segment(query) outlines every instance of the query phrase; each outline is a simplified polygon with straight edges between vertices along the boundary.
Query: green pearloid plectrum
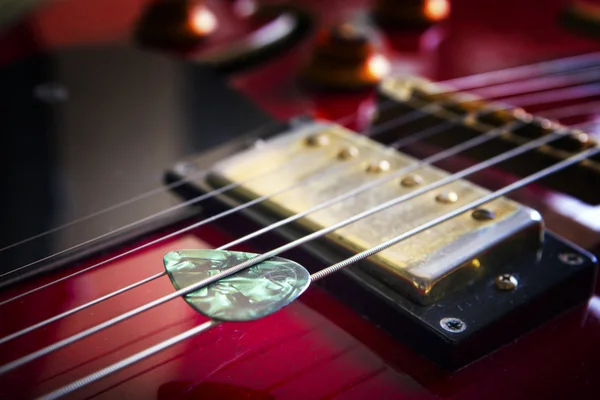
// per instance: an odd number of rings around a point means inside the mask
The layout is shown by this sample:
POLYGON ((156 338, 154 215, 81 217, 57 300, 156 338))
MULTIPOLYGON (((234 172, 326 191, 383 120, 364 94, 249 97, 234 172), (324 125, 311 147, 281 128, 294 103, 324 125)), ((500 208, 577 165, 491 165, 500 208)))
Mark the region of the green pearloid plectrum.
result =
MULTIPOLYGON (((304 267, 292 261, 278 257, 274 257, 185 295, 185 300, 197 311, 213 319, 225 321, 249 321, 264 317, 280 309, 290 303, 306 290, 310 282, 310 275, 304 267)), ((164 261, 166 270, 174 286, 178 289, 184 288, 257 256, 258 254, 217 250, 179 250, 165 254, 164 261)))

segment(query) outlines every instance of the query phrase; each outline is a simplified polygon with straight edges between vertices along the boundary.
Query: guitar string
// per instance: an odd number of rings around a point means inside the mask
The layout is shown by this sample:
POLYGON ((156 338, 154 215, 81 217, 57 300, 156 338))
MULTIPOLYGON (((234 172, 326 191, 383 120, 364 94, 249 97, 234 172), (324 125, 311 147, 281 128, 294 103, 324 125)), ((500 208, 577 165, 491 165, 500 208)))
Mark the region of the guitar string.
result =
MULTIPOLYGON (((130 204, 144 199, 159 193, 162 193, 180 186, 193 179, 201 175, 201 171, 166 185, 163 185, 119 203, 113 205, 55 227, 4 247, 0 248, 0 252, 4 251, 77 224, 130 204)), ((565 67, 573 67, 573 61, 580 58, 584 61, 588 62, 596 59, 595 54, 600 55, 600 53, 591 53, 589 54, 580 56, 540 63, 538 64, 555 63, 557 67, 544 73, 548 75, 559 72, 564 72, 568 73, 584 71, 584 77, 578 76, 570 83, 585 81, 587 78, 586 69, 594 69, 598 66, 587 68, 585 62, 582 68, 562 71, 565 67), (563 62, 568 60, 568 65, 563 62)), ((531 68, 536 67, 535 63, 530 65, 486 73, 492 75, 499 73, 503 75, 505 79, 512 79, 511 76, 504 76, 507 71, 531 68)), ((275 123, 271 122, 248 132, 244 136, 255 134, 265 131, 273 127, 275 123)), ((350 121, 357 113, 356 111, 338 119, 334 122, 344 125, 346 120, 350 121)), ((492 85, 496 89, 506 86, 513 86, 514 83, 509 82, 508 83, 492 85)), ((131 226, 118 228, 118 231, 127 229, 131 226)), ((542 76, 534 80, 544 80, 542 76)), ((554 86, 547 86, 548 89, 554 86)), ((447 83, 453 81, 444 81, 447 83)), ((492 96, 484 96, 489 98, 492 96)))
POLYGON ((550 92, 543 92, 518 96, 510 97, 502 99, 502 102, 510 103, 513 102, 520 104, 521 107, 526 107, 539 104, 545 104, 555 102, 591 97, 600 95, 600 84, 590 84, 583 86, 575 86, 568 88, 555 90, 550 92))
MULTIPOLYGON (((313 213, 348 199, 356 195, 402 176, 417 169, 437 162, 500 136, 506 129, 511 130, 510 126, 506 125, 489 131, 471 139, 393 172, 393 173, 358 187, 352 190, 313 207, 303 212, 295 214, 289 217, 260 229, 220 247, 216 250, 223 250, 228 249, 313 213)), ((165 275, 166 271, 163 271, 107 294, 42 321, 0 338, 0 345, 23 335, 52 323, 142 285, 165 275)), ((444 131, 452 126, 452 124, 442 123, 425 130, 395 143, 394 148, 402 147, 404 142, 412 142, 415 136, 430 136, 444 131)), ((447 122, 458 123, 464 118, 459 117, 447 122)))
MULTIPOLYGON (((35 288, 9 298, 0 302, 0 307, 27 296, 53 285, 71 278, 110 262, 120 259, 120 258, 161 242, 177 235, 184 233, 221 218, 263 201, 280 193, 274 193, 262 199, 257 199, 230 210, 228 210, 220 214, 182 228, 177 231, 140 246, 98 263, 35 288)), ((398 127, 406 123, 415 119, 414 117, 422 117, 425 107, 421 110, 415 110, 409 118, 405 118, 409 115, 403 115, 381 124, 381 125, 367 130, 364 134, 368 133, 372 136, 390 127, 398 127)), ((24 265, 10 273, 23 269, 40 262, 40 259, 38 261, 24 265)), ((46 260, 59 254, 56 253, 43 259, 46 260)), ((217 194, 227 190, 222 188, 217 194)), ((214 196, 214 191, 201 196, 205 196, 212 193, 214 196)), ((288 188, 282 190, 293 189, 293 185, 288 188)), ((169 209, 160 212, 165 214, 169 209)), ((69 249, 58 252, 63 253, 69 249)), ((265 177, 260 175, 258 178, 265 177)))
MULTIPOLYGON (((0 274, 0 278, 2 277, 30 267, 39 263, 53 258, 83 246, 87 245, 121 231, 138 225, 142 223, 148 222, 156 218, 171 212, 197 203, 214 197, 236 188, 241 184, 233 183, 224 187, 214 190, 178 204, 141 219, 112 231, 82 242, 54 253, 50 255, 24 265, 4 274, 0 274)), ((265 173, 262 173, 245 181, 247 183, 254 181, 258 179, 263 179, 268 177, 270 173, 278 172, 278 168, 273 168, 265 173)), ((281 190, 291 189, 291 187, 287 187, 281 190)), ((292 166, 286 165, 287 169, 292 166)))
MULTIPOLYGON (((434 163, 492 139, 502 133, 501 129, 497 129, 495 134, 490 133, 486 136, 477 137, 427 158, 400 170, 391 175, 362 186, 329 201, 323 203, 303 212, 287 218, 236 240, 217 249, 227 249, 291 222, 353 196, 425 165, 434 163)), ((125 292, 165 275, 164 271, 117 290, 74 308, 8 335, 0 339, 0 344, 7 342, 34 330, 42 327, 125 292)), ((404 145, 441 132, 447 129, 455 123, 459 123, 463 118, 459 118, 440 124, 400 140, 390 146, 395 147, 400 147, 404 145)))
MULTIPOLYGON (((65 253, 69 252, 81 247, 155 219, 163 215, 200 202, 235 188, 246 182, 232 184, 228 187, 222 188, 163 210, 90 239, 82 242, 30 263, 2 274, 0 274, 0 278, 19 271, 65 253)), ((192 176, 178 180, 162 188, 157 188, 151 191, 84 217, 80 218, 58 227, 49 230, 0 249, 0 252, 65 228, 131 203, 150 196, 154 194, 175 188, 191 180, 192 176)), ((576 90, 566 89, 552 94, 553 99, 563 99, 575 96, 577 97, 582 96, 580 92, 576 90)), ((541 101, 540 97, 548 96, 547 92, 541 94, 525 96, 529 99, 529 103, 538 103, 541 101)), ((424 116, 420 112, 415 114, 406 116, 406 123, 424 116)), ((600 87, 595 86, 585 88, 591 95, 600 93, 600 87)), ((506 101, 514 103, 522 102, 523 95, 518 97, 506 99, 506 101)), ((587 76, 571 80, 571 84, 587 80, 587 76)), ((355 112, 340 119, 342 120, 354 116, 355 112)), ((256 130, 264 130, 268 124, 256 130)), ((250 179, 253 180, 264 176, 263 175, 250 179)), ((196 174, 201 175, 202 171, 196 174)), ((594 73, 594 77, 598 74, 594 73)))
POLYGON ((554 75, 544 76, 537 79, 513 82, 505 84, 488 86, 483 88, 472 89, 472 92, 484 98, 489 99, 519 95, 525 93, 532 93, 562 87, 572 86, 578 84, 593 82, 600 80, 600 66, 594 66, 571 75, 554 75))
POLYGON ((593 52, 570 57, 566 57, 558 59, 533 63, 521 66, 513 67, 455 78, 437 82, 438 84, 452 86, 462 91, 474 89, 483 86, 489 86, 500 83, 504 80, 509 80, 514 81, 536 77, 540 75, 547 75, 580 69, 597 64, 600 59, 600 52, 593 52))
POLYGON ((572 126, 575 127, 573 128, 584 130, 593 130, 598 128, 598 122, 596 121, 587 121, 572 126))
MULTIPOLYGON (((346 166, 341 164, 319 171, 297 183, 280 189, 272 193, 253 200, 204 219, 200 221, 184 227, 154 240, 134 248, 75 272, 34 288, 18 295, 16 295, 0 302, 0 307, 56 284, 77 276, 106 264, 112 262, 146 248, 157 244, 176 236, 218 220, 259 203, 267 200, 270 198, 306 184, 311 180, 317 178, 321 175, 325 175, 333 172, 337 169, 346 166)), ((232 185, 227 185, 228 190, 232 185)), ((225 192, 224 190, 215 193, 225 192)), ((20 268, 30 266, 30 264, 20 268)))
MULTIPOLYGON (((233 245, 234 244, 230 245, 233 246, 233 245)), ((145 282, 147 281, 146 279, 145 282)))
POLYGON ((504 161, 509 160, 519 155, 565 136, 569 130, 563 129, 549 134, 540 138, 528 142, 508 151, 441 179, 414 191, 390 200, 386 202, 333 225, 319 230, 241 263, 213 275, 182 289, 176 291, 131 310, 38 350, 21 357, 0 367, 0 375, 12 370, 82 339, 173 299, 187 294, 209 284, 229 276, 289 250, 342 228, 352 223, 440 187, 504 161))
MULTIPOLYGON (((594 101, 581 104, 574 105, 547 110, 542 111, 543 116, 547 118, 558 119, 562 119, 575 117, 582 116, 590 114, 596 114, 600 109, 600 101, 594 101)), ((594 121, 586 121, 586 123, 592 122, 594 121)))
MULTIPOLYGON (((73 310, 68 311, 56 317, 62 318, 65 316, 77 311, 88 307, 101 301, 106 300, 121 293, 125 292, 141 285, 141 284, 149 282, 162 276, 162 274, 157 274, 153 276, 101 297, 87 304, 77 307, 73 310)), ((404 144, 408 144, 440 132, 448 128, 453 122, 449 121, 450 125, 446 124, 446 123, 431 127, 432 129, 427 129, 419 133, 414 134, 407 138, 402 139, 399 141, 392 144, 391 147, 397 147, 404 144)), ((377 127, 380 132, 387 127, 390 123, 394 123, 394 119, 383 123, 377 127)), ((397 118, 403 120, 397 122, 405 123, 414 118, 404 118, 406 116, 397 118)), ((422 116, 422 114, 409 113, 409 116, 422 116)), ((376 133, 377 129, 372 129, 371 137, 376 133)), ((49 319, 55 321, 55 316, 49 319)), ((44 321, 41 326, 43 326, 47 323, 44 321)), ((426 107, 418 107, 422 110, 426 107)), ((6 301, 9 302, 14 299, 10 299, 6 301)), ((26 295, 30 293, 25 293, 22 295, 26 295)), ((3 342, 0 338, 0 344, 3 342)), ((1 305, 5 303, 0 303, 1 305)))
MULTIPOLYGON (((39 259, 16 268, 1 274, 0 278, 10 275, 58 256, 72 251, 84 246, 147 222, 149 222, 159 217, 190 205, 192 205, 211 198, 238 187, 242 184, 248 182, 234 183, 228 187, 215 190, 158 212, 90 239, 76 244, 39 259)), ((423 117, 422 112, 429 110, 427 108, 422 110, 417 110, 409 115, 403 115, 392 121, 387 121, 392 123, 403 124, 410 122, 423 117)), ((30 239, 26 239, 8 246, 0 250, 0 252, 62 229, 60 226, 51 230, 36 235, 30 239)), ((371 136, 377 133, 377 131, 385 127, 386 122, 374 129, 361 133, 371 136), (374 131, 370 134, 369 135, 369 131, 374 131)), ((382 111, 392 107, 397 103, 392 100, 380 104, 382 111)), ((338 123, 343 120, 347 120, 355 116, 359 112, 355 111, 333 122, 338 123)), ((64 227, 71 226, 84 220, 94 217, 96 215, 91 215, 75 221, 62 226, 64 227)), ((163 190, 160 188, 153 189, 158 193, 174 188, 168 187, 163 190)), ((263 173, 261 175, 251 178, 248 181, 265 177, 263 173)), ((190 180, 189 178, 180 184, 183 184, 190 180)), ((200 171, 199 175, 205 173, 205 171, 200 171)), ((112 209, 119 208, 116 204, 112 209)), ((0 302, 1 307, 5 302, 0 302)), ((98 215, 104 212, 100 211, 98 215)))
MULTIPOLYGON (((508 194, 513 191, 519 189, 581 161, 600 153, 600 147, 595 147, 575 155, 493 192, 459 208, 399 235, 389 240, 310 275, 311 283, 320 280, 346 267, 371 256, 422 232, 467 212, 508 194)), ((209 320, 201 324, 117 362, 57 389, 39 398, 41 399, 53 400, 71 393, 103 378, 130 366, 165 349, 208 330, 221 324, 221 321, 209 320)))
MULTIPOLYGON (((146 217, 140 220, 112 231, 70 247, 48 256, 22 266, 0 275, 0 278, 32 266, 57 256, 71 251, 100 239, 107 237, 111 235, 130 228, 142 223, 147 222, 182 207, 202 201, 220 194, 224 191, 230 190, 240 185, 234 184, 232 187, 224 188, 214 193, 208 193, 203 195, 196 199, 191 199, 186 202, 164 210, 152 215, 146 217)), ((420 109, 418 109, 403 116, 398 117, 397 123, 404 124, 425 117, 424 111, 430 111, 429 105, 420 109)), ((375 129, 371 129, 371 135, 367 132, 367 136, 373 136, 377 133, 377 129, 381 130, 386 127, 386 123, 395 121, 389 121, 383 123, 375 129)), ((395 105, 395 101, 388 101, 379 105, 380 111, 395 105)), ((357 113, 352 113, 340 119, 347 119, 357 113)), ((22 297, 32 292, 38 291, 35 288, 34 290, 23 294, 22 297)), ((12 299, 0 303, 1 306, 8 302, 12 301, 12 299)), ((435 109, 439 106, 433 103, 432 108, 435 109)))
MULTIPOLYGON (((158 194, 166 192, 181 186, 188 182, 200 177, 205 171, 197 171, 173 182, 157 187, 128 199, 105 208, 96 211, 63 224, 44 231, 22 240, 13 243, 0 248, 0 253, 7 250, 58 231, 63 230, 74 225, 99 216, 158 194)), ((276 124, 272 121, 265 124, 242 135, 245 136, 260 136, 260 133, 273 129, 276 124)))
MULTIPOLYGON (((89 244, 135 227, 144 223, 149 222, 169 213, 203 201, 211 198, 240 186, 242 182, 233 184, 228 187, 222 188, 163 210, 95 237, 64 249, 50 255, 11 270, 0 275, 0 278, 17 272, 89 244)), ((162 188, 158 188, 129 200, 71 222, 66 224, 61 227, 57 227, 1 249, 0 252, 65 228, 102 214, 151 195, 175 188, 188 181, 189 177, 175 182, 162 188)), ((404 116, 404 124, 423 117, 423 112, 428 110, 426 108, 404 116)), ((392 100, 379 105, 379 110, 384 111, 395 104, 392 100)), ((576 82, 587 79, 586 70, 584 68, 584 77, 577 76, 572 82, 576 82)), ((340 118, 337 122, 350 118, 356 115, 356 111, 344 117, 340 118)), ((267 124, 267 126, 260 127, 251 132, 262 131, 272 124, 267 124)), ((496 89, 508 85, 513 85, 510 83, 502 85, 496 85, 496 89)), ((533 66, 517 67, 519 69, 535 67, 535 63, 533 66)), ((553 72, 560 72, 560 68, 555 68, 553 72)), ((545 78, 539 76, 537 80, 542 80, 545 78)), ((560 63, 561 60, 555 60, 554 63, 560 63)), ((0 302, 1 307, 5 302, 0 302)))

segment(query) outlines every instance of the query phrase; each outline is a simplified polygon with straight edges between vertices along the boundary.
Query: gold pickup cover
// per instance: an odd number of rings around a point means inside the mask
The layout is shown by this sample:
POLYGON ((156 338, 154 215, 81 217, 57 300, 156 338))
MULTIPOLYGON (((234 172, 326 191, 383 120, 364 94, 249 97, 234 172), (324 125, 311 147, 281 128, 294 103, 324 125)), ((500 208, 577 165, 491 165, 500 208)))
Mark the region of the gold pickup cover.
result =
MULTIPOLYGON (((217 164, 211 171, 208 181, 215 187, 235 182, 242 183, 234 197, 248 199, 270 194, 329 168, 335 168, 334 172, 310 181, 306 184, 276 196, 261 204, 271 213, 286 217, 306 210, 358 187, 393 173, 404 167, 414 164, 417 160, 337 125, 326 123, 312 123, 268 141, 258 147, 240 153, 217 164)), ((494 269, 501 263, 521 252, 538 249, 543 231, 541 217, 537 212, 507 199, 497 199, 484 207, 495 215, 492 219, 476 218, 469 212, 417 235, 371 257, 368 262, 353 267, 363 269, 419 304, 430 304, 449 293, 464 287, 479 277, 495 273, 494 269)), ((436 190, 431 191, 347 226, 325 237, 331 244, 355 252, 363 251, 485 195, 488 191, 465 180, 459 180, 436 190)), ((368 209, 445 177, 449 174, 433 166, 421 166, 417 170, 295 221, 311 231, 335 224, 368 209)))

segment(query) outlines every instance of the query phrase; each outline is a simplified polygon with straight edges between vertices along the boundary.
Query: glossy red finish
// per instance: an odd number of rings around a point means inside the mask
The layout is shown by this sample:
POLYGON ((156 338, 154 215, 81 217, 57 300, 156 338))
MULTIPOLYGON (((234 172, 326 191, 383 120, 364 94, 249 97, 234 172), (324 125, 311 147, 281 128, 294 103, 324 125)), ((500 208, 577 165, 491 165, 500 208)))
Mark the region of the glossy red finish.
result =
MULTIPOLYGON (((73 398, 241 399, 384 398, 420 399, 431 398, 466 399, 597 398, 600 369, 600 297, 593 297, 588 305, 568 313, 480 361, 457 372, 444 372, 315 286, 287 308, 258 322, 224 324, 74 393, 73 398)), ((452 1, 452 19, 421 34, 398 32, 384 34, 395 71, 410 71, 442 79, 598 49, 598 43, 568 33, 556 24, 557 13, 568 1, 452 1)), ((177 299, 0 377, 0 398, 29 397, 41 395, 198 324, 204 321, 183 300, 177 299)), ((232 239, 215 228, 210 227, 145 250, 0 307, 0 337, 163 270, 162 255, 174 249, 218 246, 232 239)), ((23 23, 4 33, 0 60, 5 63, 42 48, 80 43, 127 39, 143 1, 63 1, 48 5, 23 23)), ((325 93, 304 88, 296 79, 297 69, 306 61, 310 45, 310 40, 262 67, 233 78, 234 84, 261 106, 282 119, 309 111, 323 117, 336 118, 359 109, 368 109, 369 91, 354 93, 325 93)), ((170 281, 164 277, 0 347, 0 365, 172 291, 170 281)), ((600 235, 586 224, 573 221, 568 212, 552 205, 569 200, 586 212, 598 210, 565 197, 545 191, 523 192, 520 198, 542 210, 550 228, 591 248, 598 245, 600 235)), ((324 25, 365 10, 367 0, 309 1, 300 2, 320 16, 324 25)), ((0 293, 0 301, 100 261, 92 258, 72 268, 0 293)), ((581 119, 593 117, 593 111, 581 119)))

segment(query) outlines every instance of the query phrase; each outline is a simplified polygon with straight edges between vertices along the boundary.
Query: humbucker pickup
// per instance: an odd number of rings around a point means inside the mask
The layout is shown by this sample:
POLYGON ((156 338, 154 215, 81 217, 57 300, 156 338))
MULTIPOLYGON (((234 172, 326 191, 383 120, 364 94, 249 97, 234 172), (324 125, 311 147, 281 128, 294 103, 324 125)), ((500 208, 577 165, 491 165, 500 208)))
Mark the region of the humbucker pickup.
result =
MULTIPOLYGON (((586 301, 589 297, 595 281, 596 261, 593 256, 545 231, 541 217, 536 211, 505 198, 498 198, 420 233, 322 280, 318 283, 346 304, 444 367, 454 369, 473 361, 553 317, 586 301)), ((167 176, 172 180, 184 179, 186 183, 177 189, 181 194, 193 197, 221 187, 215 203, 202 207, 205 214, 238 210, 230 222, 222 221, 218 226, 233 236, 261 233, 250 245, 261 251, 270 251, 283 241, 296 240, 326 227, 329 234, 289 252, 289 258, 300 262, 313 272, 388 240, 483 197, 490 192, 476 185, 431 165, 431 158, 419 160, 369 137, 362 136, 335 124, 310 121, 296 121, 248 147, 247 137, 231 147, 205 153, 176 166, 167 176), (189 175, 187 165, 207 166, 204 176, 189 175), (348 224, 338 224, 366 212, 371 215, 348 224), (390 207, 375 213, 370 211, 392 203, 390 207), (207 160, 221 160, 209 168, 207 160)), ((506 140, 508 129, 531 127, 537 121, 511 112, 515 120, 506 126, 466 114, 458 123, 449 125, 448 138, 464 128, 479 142, 506 140)), ((581 142, 582 134, 559 126, 547 126, 556 141, 581 142)), ((546 140, 534 135, 533 139, 510 137, 517 146, 500 146, 500 152, 546 140)), ((414 128, 397 130, 403 135, 420 131, 414 128)), ((440 113, 438 104, 433 104, 425 110, 440 113)), ((576 168, 595 168, 593 162, 586 162, 576 168)), ((449 112, 444 122, 457 117, 449 112)), ((536 143, 527 154, 538 151, 536 143)), ((386 108, 380 103, 380 113, 386 108)))
MULTIPOLYGON (((216 164, 208 174, 208 182, 215 188, 235 183, 240 185, 227 194, 246 201, 270 195, 290 185, 300 185, 259 203, 263 210, 280 218, 307 212, 320 205, 370 183, 382 182, 371 188, 294 221, 303 230, 314 231, 330 226, 392 199, 414 192, 450 175, 434 166, 421 164, 415 159, 334 124, 313 123, 263 143, 259 147, 245 151, 216 164)), ((431 304, 450 293, 463 288, 484 275, 497 274, 497 267, 525 251, 539 250, 543 230, 541 217, 538 212, 503 198, 489 203, 483 208, 459 216, 400 243, 371 257, 370 262, 358 266, 420 305, 431 304)), ((326 240, 341 251, 361 252, 484 196, 488 191, 465 180, 458 180, 434 190, 417 195, 413 198, 344 227, 326 236, 326 240)))

